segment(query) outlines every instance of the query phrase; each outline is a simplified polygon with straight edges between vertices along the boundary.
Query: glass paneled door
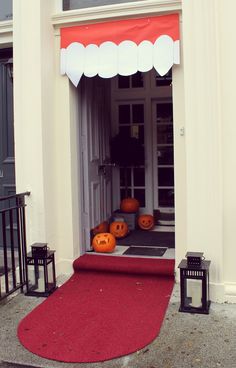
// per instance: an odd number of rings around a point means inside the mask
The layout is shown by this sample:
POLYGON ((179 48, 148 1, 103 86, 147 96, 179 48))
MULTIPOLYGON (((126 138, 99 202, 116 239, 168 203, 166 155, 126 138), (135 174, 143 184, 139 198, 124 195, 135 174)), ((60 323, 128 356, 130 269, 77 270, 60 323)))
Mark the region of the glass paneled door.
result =
POLYGON ((141 207, 146 207, 145 188, 145 169, 144 146, 145 113, 145 105, 143 101, 126 101, 118 103, 118 125, 119 133, 124 139, 124 145, 122 149, 127 150, 126 157, 123 164, 120 165, 120 198, 122 199, 126 197, 135 197, 139 202, 141 207), (130 147, 134 147, 133 142, 136 144, 137 150, 133 151, 130 147))
POLYGON ((173 114, 172 101, 164 101, 164 102, 156 100, 152 103, 153 121, 153 126, 154 132, 153 137, 154 141, 153 148, 154 176, 154 207, 164 211, 174 209, 174 162, 173 143, 174 145, 173 136, 173 114))
POLYGON ((128 77, 119 77, 114 79, 112 87, 112 136, 120 135, 123 137, 117 147, 117 154, 126 157, 129 162, 131 158, 126 149, 128 145, 127 138, 132 138, 136 139, 143 149, 139 151, 143 155, 141 161, 127 164, 127 165, 118 164, 114 170, 113 185, 113 208, 118 208, 120 200, 125 197, 130 196, 134 197, 139 200, 141 208, 141 212, 155 214, 155 211, 162 213, 170 212, 174 214, 174 169, 173 146, 173 117, 172 98, 171 73, 162 78, 153 71, 148 73, 138 73, 128 77))

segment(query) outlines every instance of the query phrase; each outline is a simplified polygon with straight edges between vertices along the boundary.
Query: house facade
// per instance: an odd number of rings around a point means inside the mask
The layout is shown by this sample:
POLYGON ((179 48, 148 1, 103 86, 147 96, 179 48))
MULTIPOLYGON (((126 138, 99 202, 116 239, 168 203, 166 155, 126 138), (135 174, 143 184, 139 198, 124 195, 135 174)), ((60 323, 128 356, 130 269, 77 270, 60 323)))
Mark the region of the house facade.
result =
POLYGON ((234 236, 236 200, 235 191, 236 183, 234 145, 235 147, 236 127, 234 121, 234 76, 232 72, 235 56, 234 11, 236 7, 234 0, 175 0, 109 1, 13 0, 12 5, 13 20, 7 7, 0 19, 0 46, 2 82, 2 106, 13 99, 14 123, 14 146, 10 129, 13 119, 9 112, 1 115, 1 125, 8 121, 8 137, 14 147, 14 152, 8 147, 8 161, 2 156, 0 186, 2 195, 8 194, 16 188, 17 193, 31 191, 27 201, 27 243, 47 242, 50 248, 56 250, 57 273, 72 273, 72 261, 87 250, 88 231, 117 207, 124 184, 114 168, 110 165, 108 144, 109 138, 117 133, 117 126, 122 125, 122 111, 128 110, 136 123, 132 129, 133 134, 142 137, 145 148, 145 159, 154 162, 142 175, 140 168, 136 181, 136 171, 132 169, 129 174, 129 194, 138 196, 143 203, 144 211, 152 211, 168 203, 168 209, 174 206, 175 218, 175 236, 176 278, 178 279, 178 264, 188 251, 201 251, 211 262, 210 274, 211 300, 222 302, 236 302, 236 251, 234 236), (172 66, 171 85, 165 82, 161 94, 154 87, 158 83, 153 71, 143 74, 139 90, 139 76, 127 79, 111 78, 82 78, 76 88, 67 75, 61 75, 61 29, 94 24, 164 16, 178 13, 180 36, 180 63, 172 66), (175 158, 158 167, 155 151, 161 156, 163 147, 154 150, 160 143, 159 139, 152 141, 154 127, 161 120, 154 111, 166 111, 169 105, 173 119, 173 126, 162 128, 174 137, 167 144, 175 158), (7 161, 16 171, 9 176, 9 183, 3 180, 7 161), (162 182, 156 179, 162 168, 167 173, 162 182), (102 180, 97 181, 98 170, 103 171, 102 180), (9 76, 10 65, 13 60, 13 76, 9 76), (172 193, 174 188, 174 199, 168 199, 166 195, 172 193), (144 129, 147 120, 148 128, 144 129))

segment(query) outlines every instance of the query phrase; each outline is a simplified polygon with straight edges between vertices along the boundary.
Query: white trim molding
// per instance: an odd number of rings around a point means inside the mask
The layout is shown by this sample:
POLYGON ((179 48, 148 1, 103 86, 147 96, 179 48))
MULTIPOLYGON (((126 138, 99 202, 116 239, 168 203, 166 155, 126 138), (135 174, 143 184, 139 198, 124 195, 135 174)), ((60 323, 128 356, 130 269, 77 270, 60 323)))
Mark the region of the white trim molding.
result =
POLYGON ((13 32, 13 21, 11 20, 9 21, 0 21, 0 34, 11 33, 13 32))
MULTIPOLYGON (((209 293, 209 298, 211 302, 218 303, 236 303, 236 283, 215 283, 210 282, 209 287, 210 288, 209 293)), ((180 287, 179 273, 176 269, 175 280, 175 281, 179 286, 180 287)))
POLYGON ((0 21, 0 49, 2 45, 6 46, 7 45, 12 44, 13 40, 13 22, 12 20, 10 21, 0 21))
POLYGON ((209 298, 212 302, 219 303, 223 303, 226 301, 225 296, 225 287, 223 283, 213 283, 211 281, 209 286, 210 288, 209 294, 209 298))
POLYGON ((235 282, 233 283, 225 283, 225 301, 229 303, 236 303, 236 284, 235 282))
POLYGON ((182 0, 147 0, 143 1, 136 1, 131 3, 113 4, 114 5, 95 6, 93 7, 61 12, 52 16, 52 23, 56 29, 62 26, 68 26, 78 24, 82 24, 86 22, 93 21, 97 21, 109 19, 130 18, 133 16, 140 16, 149 14, 156 14, 174 12, 180 12, 182 9, 182 0))
POLYGON ((72 275, 73 273, 73 260, 71 259, 60 259, 60 260, 56 262, 56 272, 57 276, 62 275, 72 275))

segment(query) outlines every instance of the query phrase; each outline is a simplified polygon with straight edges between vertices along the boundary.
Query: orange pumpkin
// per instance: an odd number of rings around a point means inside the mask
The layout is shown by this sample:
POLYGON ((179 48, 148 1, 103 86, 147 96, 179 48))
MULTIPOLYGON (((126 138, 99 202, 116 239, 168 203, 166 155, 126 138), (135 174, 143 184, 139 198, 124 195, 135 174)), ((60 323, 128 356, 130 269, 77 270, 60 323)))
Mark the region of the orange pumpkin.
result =
POLYGON ((121 211, 129 213, 136 212, 140 209, 139 208, 140 205, 137 199, 133 198, 126 198, 122 200, 120 206, 121 211))
POLYGON ((126 222, 122 221, 115 221, 110 224, 110 233, 114 235, 117 238, 121 238, 126 236, 128 232, 128 226, 126 222))
POLYGON ((108 232, 109 226, 108 222, 107 221, 103 221, 103 222, 99 224, 99 225, 92 229, 93 235, 95 235, 99 233, 103 233, 108 232))
POLYGON ((153 228, 154 226, 154 217, 152 215, 148 214, 142 214, 144 215, 140 215, 138 219, 138 224, 141 229, 145 230, 149 230, 153 228))
POLYGON ((109 252, 113 252, 113 251, 115 248, 116 244, 116 240, 114 236, 110 233, 98 233, 100 234, 96 234, 93 239, 92 242, 93 249, 97 252, 102 252, 104 253, 109 252))

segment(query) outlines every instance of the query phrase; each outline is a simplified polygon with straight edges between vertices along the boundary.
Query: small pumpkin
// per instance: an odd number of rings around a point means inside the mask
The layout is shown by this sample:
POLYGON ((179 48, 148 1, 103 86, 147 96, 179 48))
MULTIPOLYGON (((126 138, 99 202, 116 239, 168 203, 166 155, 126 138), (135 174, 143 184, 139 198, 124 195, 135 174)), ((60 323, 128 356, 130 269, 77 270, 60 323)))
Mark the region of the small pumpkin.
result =
POLYGON ((107 253, 113 252, 113 251, 115 248, 116 244, 116 240, 114 236, 110 233, 98 233, 100 234, 96 234, 93 239, 92 242, 93 249, 97 252, 107 253))
POLYGON ((128 226, 126 222, 122 221, 115 221, 110 224, 110 233, 114 235, 117 238, 122 238, 126 236, 128 232, 128 226))
POLYGON ((122 200, 120 206, 121 211, 129 213, 136 212, 140 209, 139 208, 140 205, 138 200, 134 198, 126 198, 122 200))
POLYGON ((92 229, 93 236, 94 235, 95 235, 99 233, 104 233, 108 232, 109 228, 109 225, 107 221, 103 221, 103 222, 99 224, 99 225, 92 229))
POLYGON ((139 216, 138 220, 138 224, 141 229, 145 230, 149 230, 153 228, 154 226, 154 217, 152 215, 148 214, 143 214, 139 216))

